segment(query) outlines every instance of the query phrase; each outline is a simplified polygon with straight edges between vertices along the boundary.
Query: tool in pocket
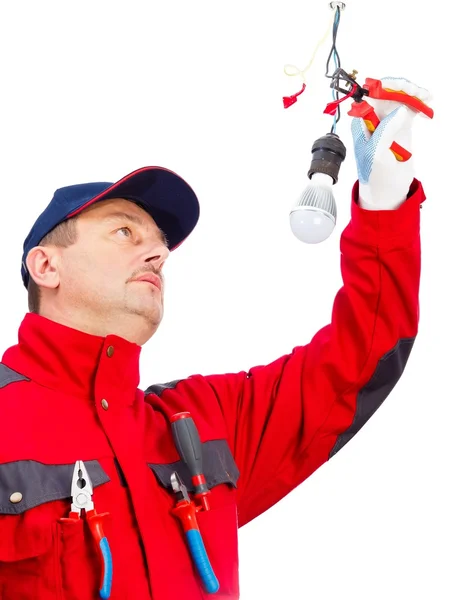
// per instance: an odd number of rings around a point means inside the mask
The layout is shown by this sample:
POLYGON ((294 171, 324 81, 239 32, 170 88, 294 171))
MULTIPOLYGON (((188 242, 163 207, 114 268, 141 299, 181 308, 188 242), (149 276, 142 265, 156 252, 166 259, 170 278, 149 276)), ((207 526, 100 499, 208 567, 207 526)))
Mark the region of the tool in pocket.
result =
POLYGON ((172 488, 175 494, 177 502, 175 508, 171 510, 181 523, 187 542, 191 556, 205 588, 208 594, 216 593, 219 589, 219 583, 214 573, 207 554, 196 518, 196 514, 200 509, 190 498, 185 485, 176 471, 171 476, 171 480, 172 488))
POLYGON ((202 510, 206 511, 210 510, 209 497, 210 493, 203 470, 202 447, 196 426, 189 412, 176 413, 171 418, 172 432, 177 450, 183 462, 187 465, 195 491, 195 495, 201 506, 196 505, 195 501, 190 499, 187 489, 176 471, 171 476, 171 485, 176 497, 177 503, 172 512, 180 521, 187 541, 191 556, 205 588, 208 594, 216 593, 220 587, 208 557, 199 528, 196 517, 196 512, 202 510))
POLYGON ((113 571, 111 550, 107 539, 104 533, 102 521, 110 514, 106 512, 98 514, 95 509, 92 498, 93 494, 93 486, 89 475, 83 461, 79 460, 75 463, 71 487, 72 505, 68 518, 62 518, 61 521, 68 522, 76 522, 81 518, 82 510, 85 510, 85 516, 93 537, 100 551, 102 573, 99 594, 102 599, 106 600, 110 598, 112 583, 112 577, 113 571))

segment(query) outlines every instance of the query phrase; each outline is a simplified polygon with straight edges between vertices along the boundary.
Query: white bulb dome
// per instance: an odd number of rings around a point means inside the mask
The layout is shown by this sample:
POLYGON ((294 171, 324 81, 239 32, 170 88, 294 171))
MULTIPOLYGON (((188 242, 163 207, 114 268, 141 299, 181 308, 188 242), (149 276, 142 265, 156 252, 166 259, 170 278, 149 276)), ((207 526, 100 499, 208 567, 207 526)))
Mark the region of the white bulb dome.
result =
POLYGON ((301 208, 293 210, 290 214, 290 225, 293 233, 301 242, 313 244, 319 243, 327 239, 331 234, 335 227, 335 222, 330 215, 317 209, 306 209, 301 208))
POLYGON ((333 181, 330 176, 322 173, 317 173, 312 176, 310 183, 301 195, 297 203, 290 213, 290 224, 293 234, 302 242, 313 244, 319 243, 327 239, 334 230, 336 222, 336 206, 334 197, 332 191, 333 181))

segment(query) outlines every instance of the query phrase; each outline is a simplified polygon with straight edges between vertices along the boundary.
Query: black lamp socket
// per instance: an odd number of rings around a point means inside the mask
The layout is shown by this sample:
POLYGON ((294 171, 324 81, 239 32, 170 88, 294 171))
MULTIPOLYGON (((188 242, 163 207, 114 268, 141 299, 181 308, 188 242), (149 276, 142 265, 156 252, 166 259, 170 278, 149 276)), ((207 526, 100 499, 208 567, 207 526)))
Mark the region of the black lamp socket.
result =
POLYGON ((334 133, 329 133, 317 139, 312 146, 312 159, 308 175, 310 180, 315 173, 323 173, 331 176, 333 180, 333 184, 337 183, 340 167, 346 156, 346 147, 340 139, 338 135, 334 133))

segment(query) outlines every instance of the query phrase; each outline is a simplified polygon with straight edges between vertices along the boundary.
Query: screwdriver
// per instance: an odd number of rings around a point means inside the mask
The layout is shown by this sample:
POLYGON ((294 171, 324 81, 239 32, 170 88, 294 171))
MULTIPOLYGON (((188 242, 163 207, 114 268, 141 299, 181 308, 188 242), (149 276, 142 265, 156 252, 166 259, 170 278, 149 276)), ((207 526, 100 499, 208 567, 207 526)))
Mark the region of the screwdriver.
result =
POLYGON ((203 467, 202 446, 196 426, 189 412, 181 412, 173 415, 170 419, 174 441, 178 452, 181 458, 186 464, 190 472, 196 496, 200 499, 202 506, 205 511, 210 510, 209 497, 210 491, 209 491, 203 471, 203 467))

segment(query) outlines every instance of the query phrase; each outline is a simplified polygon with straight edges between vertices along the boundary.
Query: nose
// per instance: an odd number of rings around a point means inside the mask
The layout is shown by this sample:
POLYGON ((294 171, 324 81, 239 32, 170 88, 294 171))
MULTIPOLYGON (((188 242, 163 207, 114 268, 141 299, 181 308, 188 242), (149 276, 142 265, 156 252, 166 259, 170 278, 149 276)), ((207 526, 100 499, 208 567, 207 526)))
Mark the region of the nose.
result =
POLYGON ((145 262, 154 265, 157 270, 159 270, 162 268, 170 253, 168 247, 162 243, 157 242, 149 251, 145 259, 145 262))

